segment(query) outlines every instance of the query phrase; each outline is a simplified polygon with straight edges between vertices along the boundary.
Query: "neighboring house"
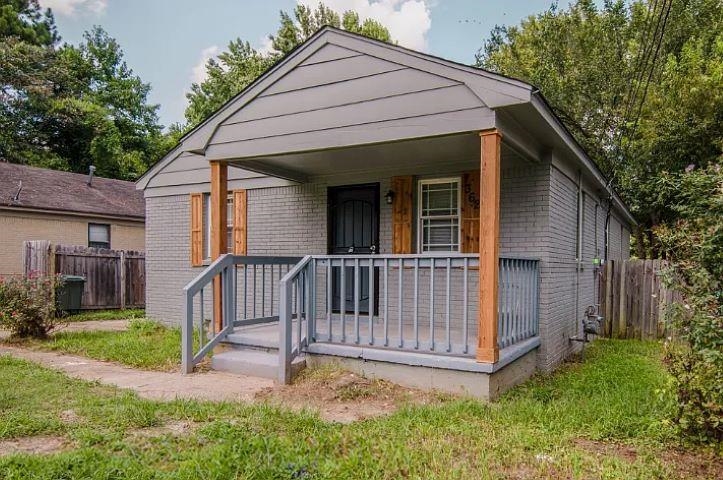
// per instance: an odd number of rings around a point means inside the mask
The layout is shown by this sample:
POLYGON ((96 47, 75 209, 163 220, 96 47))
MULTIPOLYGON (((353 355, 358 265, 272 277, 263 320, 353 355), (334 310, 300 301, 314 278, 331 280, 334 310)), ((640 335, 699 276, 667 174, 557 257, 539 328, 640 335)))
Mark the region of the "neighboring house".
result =
POLYGON ((147 240, 147 315, 184 328, 183 371, 190 371, 219 341, 235 348, 213 356, 213 368, 277 377, 287 383, 298 363, 334 359, 359 370, 411 385, 466 391, 488 399, 539 370, 550 371, 578 348, 586 306, 597 304, 598 261, 627 258, 632 217, 597 167, 561 123, 537 89, 521 81, 327 27, 305 42, 191 132, 136 183, 146 196, 147 240), (195 328, 203 328, 209 338, 192 345, 190 333, 195 328))
POLYGON ((144 223, 145 211, 143 195, 135 189, 133 182, 95 177, 90 181, 91 176, 0 162, 0 275, 23 274, 23 242, 27 240, 48 240, 53 243, 119 249, 144 250, 144 223))

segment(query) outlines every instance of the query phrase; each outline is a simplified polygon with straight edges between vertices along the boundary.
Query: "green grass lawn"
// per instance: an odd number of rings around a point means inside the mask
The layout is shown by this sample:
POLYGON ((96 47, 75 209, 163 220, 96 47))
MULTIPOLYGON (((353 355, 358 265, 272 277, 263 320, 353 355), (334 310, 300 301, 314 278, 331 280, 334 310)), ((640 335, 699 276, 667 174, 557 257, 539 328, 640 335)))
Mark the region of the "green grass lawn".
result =
POLYGON ((143 400, 130 393, 67 378, 62 374, 25 362, 0 356, 0 439, 25 436, 56 435, 68 440, 67 450, 49 455, 18 454, 0 458, 0 477, 9 479, 32 478, 86 478, 93 479, 150 478, 217 479, 244 478, 444 478, 638 478, 642 479, 681 478, 695 465, 694 473, 717 474, 706 455, 677 452, 672 429, 664 421, 673 403, 658 393, 668 380, 660 362, 660 344, 630 341, 599 341, 588 350, 584 364, 568 364, 551 377, 537 378, 491 405, 464 399, 449 400, 435 405, 403 407, 392 415, 345 425, 325 422, 310 412, 297 413, 263 404, 203 403, 190 401, 158 402, 143 400), (181 436, 159 426, 190 421, 193 427, 181 436))
POLYGON ((113 310, 93 310, 83 311, 79 313, 69 315, 63 318, 63 321, 70 322, 101 321, 104 320, 119 320, 143 318, 145 315, 145 309, 115 309, 113 310))
POLYGON ((51 335, 47 340, 28 341, 27 345, 41 349, 85 356, 99 360, 112 361, 136 368, 152 370, 172 370, 180 367, 180 354, 181 336, 180 329, 174 328, 167 328, 153 321, 142 319, 134 319, 130 321, 128 331, 60 331, 51 335))

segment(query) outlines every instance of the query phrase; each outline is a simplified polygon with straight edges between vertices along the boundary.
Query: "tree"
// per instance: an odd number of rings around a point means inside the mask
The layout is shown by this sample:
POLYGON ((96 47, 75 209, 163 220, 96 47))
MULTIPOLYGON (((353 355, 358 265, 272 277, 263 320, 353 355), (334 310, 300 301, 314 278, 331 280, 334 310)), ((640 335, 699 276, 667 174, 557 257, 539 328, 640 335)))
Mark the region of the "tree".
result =
POLYGON ((52 13, 49 9, 43 12, 39 5, 38 0, 1 0, 0 5, 0 38, 5 39, 12 37, 32 45, 46 47, 54 46, 60 39, 57 31, 52 13))
POLYGON ((389 32, 380 22, 370 19, 360 22, 359 15, 352 11, 347 11, 340 15, 321 3, 315 9, 302 5, 297 5, 292 16, 284 11, 280 12, 280 25, 275 35, 269 37, 273 52, 264 55, 252 48, 250 44, 239 39, 230 42, 226 51, 219 55, 217 59, 210 59, 206 65, 207 77, 201 84, 193 83, 190 92, 186 95, 189 101, 185 116, 189 128, 199 124, 263 73, 283 56, 287 54, 325 25, 329 25, 383 41, 392 41, 389 32))
POLYGON ((662 252, 654 230, 660 223, 674 220, 679 215, 669 207, 668 198, 656 198, 655 178, 666 172, 680 172, 692 163, 703 167, 716 160, 723 147, 723 76, 721 72, 723 16, 720 0, 672 0, 669 12, 664 1, 640 0, 627 6, 623 1, 607 1, 600 10, 592 0, 578 0, 565 11, 554 6, 547 11, 526 19, 518 26, 496 28, 476 57, 479 66, 525 80, 539 87, 566 126, 614 182, 640 222, 635 241, 638 257, 657 256, 662 252), (661 35, 659 48, 654 35, 656 24, 661 35))
POLYGON ((3 59, 0 70, 0 158, 9 161, 85 173, 91 163, 96 165, 99 175, 117 178, 135 179, 160 156, 164 144, 157 116, 157 105, 148 104, 149 85, 142 82, 127 66, 119 44, 98 26, 87 33, 79 46, 57 44, 59 40, 51 11, 41 12, 36 1, 14 1, 3 3, 0 9, 0 55, 3 59))

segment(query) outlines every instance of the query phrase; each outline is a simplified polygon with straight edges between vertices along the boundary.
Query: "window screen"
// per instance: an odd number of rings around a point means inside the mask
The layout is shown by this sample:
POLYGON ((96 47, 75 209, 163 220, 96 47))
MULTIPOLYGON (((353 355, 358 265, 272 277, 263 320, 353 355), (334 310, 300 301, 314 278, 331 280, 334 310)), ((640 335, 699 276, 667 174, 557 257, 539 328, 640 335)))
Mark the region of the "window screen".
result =
POLYGON ((88 246, 98 248, 110 248, 110 225, 106 224, 96 224, 90 223, 88 226, 88 246))
POLYGON ((419 185, 418 208, 419 222, 420 252, 459 252, 460 219, 459 204, 460 206, 459 191, 460 180, 454 179, 420 180, 419 185))

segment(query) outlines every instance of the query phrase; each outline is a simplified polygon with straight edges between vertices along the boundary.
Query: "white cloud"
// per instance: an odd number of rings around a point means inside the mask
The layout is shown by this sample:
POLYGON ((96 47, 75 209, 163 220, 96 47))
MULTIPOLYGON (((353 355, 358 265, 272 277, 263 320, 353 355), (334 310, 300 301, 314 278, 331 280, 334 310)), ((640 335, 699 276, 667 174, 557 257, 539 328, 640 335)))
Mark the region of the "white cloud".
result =
MULTIPOLYGON (((361 20, 371 18, 380 22, 388 28, 393 39, 403 46, 416 50, 427 51, 427 41, 426 36, 431 26, 431 2, 424 0, 322 0, 325 5, 340 13, 349 10, 355 10, 359 15, 361 20)), ((320 0, 296 0, 301 4, 316 8, 320 0)))
POLYGON ((55 14, 65 16, 75 16, 79 14, 88 14, 97 16, 103 13, 107 9, 108 0, 40 0, 40 3, 43 8, 50 8, 55 14))
POLYGON ((266 55, 274 52, 273 43, 269 36, 264 36, 259 40, 258 45, 261 45, 256 49, 260 53, 266 55))
POLYGON ((207 61, 220 53, 220 49, 218 45, 212 45, 202 50, 198 61, 191 71, 191 82, 200 84, 205 80, 207 75, 206 66, 207 61))

